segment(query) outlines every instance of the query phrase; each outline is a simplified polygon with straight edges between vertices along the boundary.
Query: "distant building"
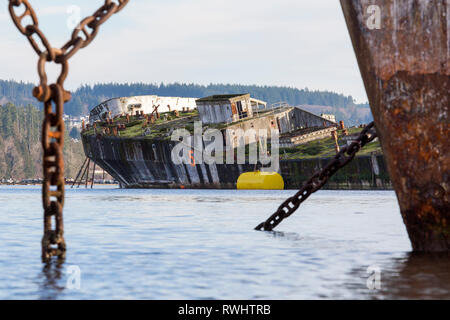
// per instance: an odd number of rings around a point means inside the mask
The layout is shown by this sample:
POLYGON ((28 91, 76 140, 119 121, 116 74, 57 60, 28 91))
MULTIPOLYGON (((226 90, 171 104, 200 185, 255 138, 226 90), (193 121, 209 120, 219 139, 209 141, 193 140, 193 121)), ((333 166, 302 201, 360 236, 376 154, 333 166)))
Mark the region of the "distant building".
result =
POLYGON ((66 122, 66 127, 70 129, 71 128, 75 127, 79 129, 81 129, 82 125, 82 121, 83 121, 87 122, 88 118, 89 117, 63 115, 63 117, 65 124, 66 122))
POLYGON ((206 124, 219 123, 230 123, 238 121, 245 118, 253 117, 253 110, 251 102, 250 94, 231 94, 227 95, 215 95, 195 100, 201 121, 206 124))
POLYGON ((320 116, 325 119, 334 123, 336 123, 336 119, 335 115, 331 114, 323 114, 323 112, 320 116))
POLYGON ((142 111, 146 114, 151 114, 158 106, 158 112, 160 113, 172 111, 176 110, 181 111, 184 109, 194 110, 196 106, 195 102, 196 98, 168 97, 161 97, 154 95, 150 95, 146 96, 139 96, 115 98, 106 101, 95 107, 90 113, 89 121, 92 123, 96 121, 104 121, 110 114, 113 118, 117 116, 131 114, 129 115, 134 115, 138 112, 142 111))

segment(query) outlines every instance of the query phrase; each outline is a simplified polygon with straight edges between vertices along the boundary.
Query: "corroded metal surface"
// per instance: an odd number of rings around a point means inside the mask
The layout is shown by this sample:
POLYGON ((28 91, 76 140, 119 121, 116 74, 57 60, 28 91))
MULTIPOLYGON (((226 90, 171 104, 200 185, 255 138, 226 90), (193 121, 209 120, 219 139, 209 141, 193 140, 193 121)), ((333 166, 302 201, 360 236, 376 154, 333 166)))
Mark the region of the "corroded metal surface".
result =
POLYGON ((9 0, 8 8, 12 19, 17 28, 28 40, 39 57, 38 70, 40 85, 33 90, 33 94, 39 101, 44 103, 44 119, 42 127, 43 167, 44 178, 42 191, 44 212, 44 235, 42 241, 42 258, 45 263, 55 256, 61 260, 65 260, 66 246, 64 238, 63 212, 65 193, 64 160, 63 154, 65 125, 63 120, 64 104, 71 99, 71 94, 64 89, 64 83, 69 71, 69 59, 79 50, 87 46, 96 36, 101 25, 112 15, 120 11, 130 0, 119 0, 118 4, 110 0, 105 0, 104 4, 91 16, 86 18, 74 29, 71 39, 60 49, 52 46, 40 28, 38 19, 34 10, 28 0, 9 0), (56 83, 48 85, 45 66, 47 62, 53 62, 61 65, 61 72, 56 83), (83 32, 84 38, 79 33, 83 32))
POLYGON ((449 120, 448 116, 450 84, 450 36, 449 32, 450 0, 398 0, 340 0, 358 61, 391 177, 399 202, 402 214, 414 251, 450 251, 450 210, 449 195, 450 165, 449 120))

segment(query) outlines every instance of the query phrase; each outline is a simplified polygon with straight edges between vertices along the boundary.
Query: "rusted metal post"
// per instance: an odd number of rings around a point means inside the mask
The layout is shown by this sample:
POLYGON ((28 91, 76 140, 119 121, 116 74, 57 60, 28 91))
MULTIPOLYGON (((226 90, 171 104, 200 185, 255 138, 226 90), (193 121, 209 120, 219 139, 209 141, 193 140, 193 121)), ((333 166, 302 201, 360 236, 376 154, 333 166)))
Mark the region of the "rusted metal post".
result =
POLYGON ((80 179, 78 184, 77 189, 79 188, 85 175, 88 168, 90 164, 90 160, 88 157, 88 162, 80 179))
POLYGON ((377 0, 340 0, 367 93, 390 176, 398 198, 402 216, 414 251, 450 251, 450 187, 449 98, 450 86, 449 21, 450 5, 448 0, 411 1, 377 0))
POLYGON ((95 176, 96 164, 94 161, 94 165, 92 174, 91 189, 93 189, 95 176))
POLYGON ((340 152, 340 147, 338 143, 338 135, 337 130, 335 130, 331 132, 331 135, 334 140, 335 144, 335 148, 337 154, 338 153, 340 152))
POLYGON ((87 190, 88 186, 89 179, 90 167, 90 160, 87 167, 87 172, 86 176, 85 187, 87 190))
POLYGON ((73 188, 77 181, 80 175, 83 170, 85 165, 88 160, 88 158, 86 158, 83 163, 71 187, 72 188, 73 188))

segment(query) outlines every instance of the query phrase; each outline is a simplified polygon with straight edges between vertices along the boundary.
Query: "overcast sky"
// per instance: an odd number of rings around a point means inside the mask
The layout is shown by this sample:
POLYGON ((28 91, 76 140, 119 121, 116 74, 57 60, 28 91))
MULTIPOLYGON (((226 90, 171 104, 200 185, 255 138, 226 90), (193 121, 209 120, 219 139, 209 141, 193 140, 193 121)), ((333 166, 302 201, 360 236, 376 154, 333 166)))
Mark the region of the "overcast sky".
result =
MULTIPOLYGON (((181 82, 205 84, 214 83, 231 83, 285 86, 333 91, 353 96, 359 102, 367 101, 363 85, 341 9, 338 0, 130 0, 127 7, 104 24, 95 40, 70 60, 71 69, 66 84, 69 89, 73 89, 84 83, 92 84, 100 82, 138 82, 155 83, 181 82)), ((37 57, 26 40, 15 27, 9 17, 6 1, 3 1, 3 8, 0 12, 0 66, 0 79, 10 79, 37 82, 36 66, 37 57)), ((30 0, 40 19, 40 26, 54 47, 61 47, 71 35, 68 25, 76 15, 67 11, 73 5, 79 6, 83 17, 92 14, 104 1, 100 0, 30 0)), ((58 69, 48 65, 49 75, 58 69)))

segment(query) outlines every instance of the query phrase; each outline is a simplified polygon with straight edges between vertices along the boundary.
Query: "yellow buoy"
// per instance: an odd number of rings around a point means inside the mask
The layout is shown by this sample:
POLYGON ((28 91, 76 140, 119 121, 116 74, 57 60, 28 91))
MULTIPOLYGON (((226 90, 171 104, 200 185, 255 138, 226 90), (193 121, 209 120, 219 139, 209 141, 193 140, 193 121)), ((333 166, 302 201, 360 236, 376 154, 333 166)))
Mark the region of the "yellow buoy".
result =
POLYGON ((265 172, 257 171, 255 172, 247 172, 240 175, 237 182, 237 189, 242 190, 284 190, 284 181, 281 175, 275 172, 265 172))

